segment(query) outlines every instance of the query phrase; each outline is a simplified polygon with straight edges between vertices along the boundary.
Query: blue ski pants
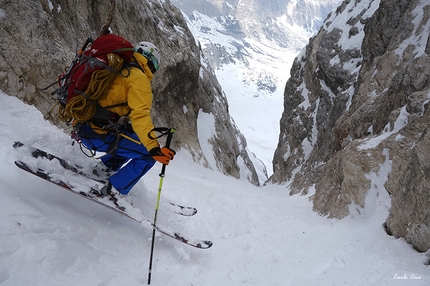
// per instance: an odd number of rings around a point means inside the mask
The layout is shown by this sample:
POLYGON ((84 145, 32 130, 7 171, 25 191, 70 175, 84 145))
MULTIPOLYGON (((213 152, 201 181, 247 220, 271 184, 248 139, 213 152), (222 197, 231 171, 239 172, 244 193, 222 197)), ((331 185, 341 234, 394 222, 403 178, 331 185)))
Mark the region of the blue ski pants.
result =
MULTIPOLYGON (((121 136, 120 136, 115 154, 114 155, 108 154, 104 155, 101 159, 104 164, 109 168, 117 172, 108 178, 114 188, 122 194, 128 194, 135 184, 152 168, 156 161, 152 157, 146 148, 143 144, 139 144, 121 136)), ((83 125, 80 129, 78 133, 82 140, 82 143, 89 149, 101 152, 107 152, 112 142, 114 142, 117 138, 117 134, 99 134, 93 131, 89 125, 83 125)), ((140 143, 138 136, 133 132, 127 131, 123 131, 123 134, 140 143)))

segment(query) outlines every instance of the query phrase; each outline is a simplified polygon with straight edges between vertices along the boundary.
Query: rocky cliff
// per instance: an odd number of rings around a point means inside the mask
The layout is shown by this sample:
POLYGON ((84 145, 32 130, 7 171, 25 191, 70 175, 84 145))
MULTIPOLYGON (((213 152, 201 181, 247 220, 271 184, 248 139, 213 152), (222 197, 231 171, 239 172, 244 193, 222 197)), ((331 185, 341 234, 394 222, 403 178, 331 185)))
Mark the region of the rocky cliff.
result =
POLYGON ((428 131, 430 119, 429 101, 430 97, 430 4, 425 0, 346 0, 327 19, 317 35, 311 39, 305 50, 295 59, 285 91, 280 140, 273 160, 274 174, 270 181, 277 183, 291 182, 291 194, 312 194, 313 207, 318 213, 334 218, 342 218, 353 213, 364 216, 379 205, 369 197, 376 198, 387 193, 391 196, 391 209, 385 225, 388 233, 404 238, 421 252, 430 249, 430 136, 428 131))
MULTIPOLYGON (((245 178, 258 185, 258 179, 253 165, 246 150, 246 141, 230 118, 227 101, 213 72, 206 62, 199 46, 188 29, 179 10, 166 1, 151 0, 147 1, 129 0, 131 1, 116 1, 116 7, 111 27, 113 32, 125 37, 134 43, 144 40, 152 42, 158 46, 162 54, 161 67, 153 81, 155 125, 176 127, 178 131, 175 135, 173 146, 177 149, 183 148, 189 151, 195 159, 208 167, 219 170, 228 175, 245 178), (206 120, 201 119, 211 117, 209 126, 206 120), (210 135, 199 137, 199 132, 210 135)), ((69 64, 75 53, 88 36, 97 36, 107 16, 111 1, 57 0, 29 0, 19 1, 1 0, 0 7, 4 13, 0 20, 1 29, 0 34, 1 47, 0 56, 0 88, 7 94, 16 96, 24 101, 35 105, 46 117, 56 122, 49 111, 54 103, 49 92, 40 90, 56 79, 65 66, 69 64)))

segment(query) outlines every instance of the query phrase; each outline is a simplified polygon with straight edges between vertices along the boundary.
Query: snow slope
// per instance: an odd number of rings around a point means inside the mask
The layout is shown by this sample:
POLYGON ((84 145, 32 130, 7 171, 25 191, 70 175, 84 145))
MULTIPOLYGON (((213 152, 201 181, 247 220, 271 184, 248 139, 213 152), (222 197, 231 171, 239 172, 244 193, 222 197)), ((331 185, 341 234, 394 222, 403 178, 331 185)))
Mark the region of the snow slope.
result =
MULTIPOLYGON (((375 187, 369 192, 375 209, 341 220, 329 220, 312 212, 311 204, 305 196, 288 196, 288 186, 270 185, 260 188, 206 169, 196 164, 186 152, 179 150, 175 160, 167 167, 158 219, 158 223, 196 238, 211 239, 215 244, 208 250, 195 249, 158 234, 156 243, 152 285, 356 285, 430 285, 430 270, 425 264, 430 258, 415 251, 402 240, 387 236, 382 228, 390 203, 381 181, 385 176, 371 175, 375 187), (199 211, 194 217, 181 217, 169 211, 166 203, 171 200, 197 207, 199 211)), ((72 146, 67 135, 46 121, 36 109, 0 92, 0 162, 0 282, 1 286, 32 285, 147 285, 151 231, 119 215, 46 182, 15 167, 13 163, 16 158, 26 158, 25 154, 12 148, 13 140, 20 140, 70 159, 88 168, 97 162, 82 155, 78 146, 72 146)), ((149 218, 153 217, 161 165, 157 165, 139 183, 127 198, 149 218)))

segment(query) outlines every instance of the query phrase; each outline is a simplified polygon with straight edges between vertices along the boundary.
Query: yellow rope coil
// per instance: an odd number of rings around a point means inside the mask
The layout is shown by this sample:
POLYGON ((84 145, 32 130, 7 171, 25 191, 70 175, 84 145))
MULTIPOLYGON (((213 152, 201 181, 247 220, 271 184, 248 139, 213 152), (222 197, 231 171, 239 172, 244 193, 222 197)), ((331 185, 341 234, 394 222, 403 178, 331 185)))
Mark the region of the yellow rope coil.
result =
MULTIPOLYGON (((60 103, 58 111, 58 118, 62 121, 68 123, 75 121, 79 123, 83 123, 91 119, 95 115, 96 109, 96 103, 101 96, 106 93, 110 85, 118 74, 113 72, 108 69, 101 69, 93 72, 87 88, 84 93, 91 100, 87 100, 83 95, 78 95, 71 98, 66 104, 65 109, 60 103)), ((109 68, 116 70, 119 73, 123 65, 123 58, 113 53, 107 55, 109 68)))

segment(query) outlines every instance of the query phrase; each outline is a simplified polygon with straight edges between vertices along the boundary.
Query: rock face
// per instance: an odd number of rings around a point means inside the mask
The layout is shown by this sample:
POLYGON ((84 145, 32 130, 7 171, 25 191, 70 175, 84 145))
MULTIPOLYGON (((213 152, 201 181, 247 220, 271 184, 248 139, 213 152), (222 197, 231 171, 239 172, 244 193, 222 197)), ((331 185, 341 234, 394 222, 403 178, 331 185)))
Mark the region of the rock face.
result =
POLYGON ((291 76, 286 85, 280 138, 273 162, 275 170, 270 182, 278 183, 291 182, 291 194, 315 192, 312 196, 314 211, 335 218, 342 218, 357 210, 363 215, 376 205, 366 205, 370 195, 389 193, 391 197, 391 208, 386 223, 387 231, 398 237, 403 237, 419 251, 427 251, 430 247, 430 151, 430 136, 428 130, 430 119, 429 101, 430 97, 430 42, 429 38, 430 22, 430 4, 424 0, 346 0, 329 16, 317 35, 311 39, 305 50, 297 57, 291 70, 291 76))
MULTIPOLYGON (((162 52, 161 66, 153 81, 155 125, 176 127, 178 131, 175 135, 173 145, 177 149, 184 148, 190 152, 196 160, 207 166, 232 176, 245 178, 258 185, 257 175, 246 150, 246 141, 232 121, 228 112, 228 104, 212 70, 206 64, 200 49, 189 30, 179 10, 172 6, 169 1, 145 1, 131 0, 129 1, 116 1, 116 7, 111 27, 113 32, 125 37, 133 43, 144 40, 154 42, 162 52), (213 117, 213 124, 208 126, 201 119, 206 113, 213 117), (199 132, 203 131, 212 136, 199 138, 199 132), (209 151, 203 152, 202 145, 210 146, 209 151)), ((54 102, 48 92, 40 89, 52 83, 73 58, 76 51, 89 35, 95 37, 106 20, 111 1, 29 0, 18 1, 2 0, 0 6, 5 15, 0 20, 0 37, 1 41, 0 62, 0 88, 7 94, 16 96, 26 102, 35 105, 46 117, 56 122, 50 111, 54 102)))

